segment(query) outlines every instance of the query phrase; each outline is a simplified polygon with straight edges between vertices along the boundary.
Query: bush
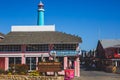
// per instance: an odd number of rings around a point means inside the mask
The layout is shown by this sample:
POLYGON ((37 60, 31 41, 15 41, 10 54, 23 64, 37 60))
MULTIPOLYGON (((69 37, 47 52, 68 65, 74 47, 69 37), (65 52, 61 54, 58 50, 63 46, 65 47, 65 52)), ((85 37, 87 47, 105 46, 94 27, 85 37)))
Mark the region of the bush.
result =
POLYGON ((28 71, 28 66, 25 64, 15 64, 17 65, 11 64, 10 67, 9 71, 14 74, 17 74, 15 73, 23 75, 27 73, 28 71))
POLYGON ((18 74, 22 74, 20 73, 25 74, 28 72, 28 66, 25 64, 17 64, 16 66, 16 70, 18 74))
POLYGON ((12 75, 11 71, 10 73, 9 71, 7 75, 12 75))
POLYGON ((28 74, 31 76, 39 76, 39 72, 35 70, 32 71, 28 74))
POLYGON ((0 69, 0 74, 2 74, 6 72, 2 69, 0 69))

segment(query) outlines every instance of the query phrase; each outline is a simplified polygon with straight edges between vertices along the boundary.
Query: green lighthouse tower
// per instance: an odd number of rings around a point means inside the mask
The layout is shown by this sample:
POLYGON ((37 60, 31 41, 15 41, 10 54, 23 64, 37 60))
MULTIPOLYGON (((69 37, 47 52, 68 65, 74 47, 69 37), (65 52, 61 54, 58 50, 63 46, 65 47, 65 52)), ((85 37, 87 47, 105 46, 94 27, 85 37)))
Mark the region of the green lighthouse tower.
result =
POLYGON ((40 3, 38 5, 38 18, 37 25, 39 26, 43 26, 44 24, 44 5, 40 0, 40 3))

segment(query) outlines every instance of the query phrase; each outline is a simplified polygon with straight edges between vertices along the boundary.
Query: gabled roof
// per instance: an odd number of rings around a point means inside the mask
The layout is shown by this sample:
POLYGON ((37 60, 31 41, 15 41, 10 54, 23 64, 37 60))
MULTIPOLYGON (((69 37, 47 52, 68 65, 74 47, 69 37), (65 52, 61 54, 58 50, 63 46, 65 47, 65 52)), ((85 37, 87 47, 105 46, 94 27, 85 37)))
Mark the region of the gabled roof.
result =
POLYGON ((105 39, 107 40, 99 40, 103 48, 116 47, 118 47, 120 44, 120 39, 112 39, 114 40, 110 39, 112 40, 108 39, 109 40, 105 39))
POLYGON ((40 31, 38 32, 11 32, 6 35, 4 40, 0 42, 0 45, 6 44, 4 45, 9 44, 47 44, 51 43, 56 44, 54 43, 58 44, 61 43, 59 44, 66 43, 81 43, 82 42, 81 38, 77 36, 73 36, 73 35, 60 32, 54 31, 42 31, 44 32, 40 31))

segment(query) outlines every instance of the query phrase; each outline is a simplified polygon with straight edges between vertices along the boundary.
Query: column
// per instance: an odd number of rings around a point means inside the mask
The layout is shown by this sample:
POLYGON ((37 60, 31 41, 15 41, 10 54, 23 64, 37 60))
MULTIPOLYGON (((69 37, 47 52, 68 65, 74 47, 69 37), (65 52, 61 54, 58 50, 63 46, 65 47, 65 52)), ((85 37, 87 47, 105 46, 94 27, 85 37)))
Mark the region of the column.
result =
POLYGON ((38 65, 37 67, 38 63, 38 57, 36 57, 36 70, 38 70, 38 65))
POLYGON ((118 64, 117 66, 117 61, 115 61, 115 65, 117 68, 118 64))
POLYGON ((74 76, 78 75, 76 74, 77 70, 76 71, 77 63, 75 59, 74 64, 74 76))
POLYGON ((26 45, 21 45, 22 53, 25 53, 26 49, 26 45))
POLYGON ((25 60, 26 62, 25 57, 26 45, 21 45, 22 51, 22 59, 21 64, 25 64, 25 60))
POLYGON ((26 62, 25 58, 25 54, 22 54, 22 64, 25 64, 25 60, 26 62))
POLYGON ((74 62, 74 66, 75 66, 74 68, 75 72, 74 70, 75 76, 80 77, 80 61, 78 56, 74 62))
POLYGON ((77 69, 78 73, 77 71, 77 77, 80 77, 80 61, 78 56, 77 61, 77 69))
POLYGON ((7 57, 5 57, 5 71, 9 69, 9 58, 7 57))
POLYGON ((67 64, 68 59, 66 55, 64 58, 64 69, 67 69, 68 65, 67 67, 68 62, 67 64))

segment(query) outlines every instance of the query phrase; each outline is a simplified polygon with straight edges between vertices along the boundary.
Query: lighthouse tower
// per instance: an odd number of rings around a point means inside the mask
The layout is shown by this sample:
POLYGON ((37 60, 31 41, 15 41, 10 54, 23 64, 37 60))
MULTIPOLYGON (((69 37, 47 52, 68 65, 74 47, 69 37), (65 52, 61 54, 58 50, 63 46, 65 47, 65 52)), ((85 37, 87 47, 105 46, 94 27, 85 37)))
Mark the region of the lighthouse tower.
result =
POLYGON ((39 26, 43 26, 44 24, 44 5, 40 0, 40 3, 38 5, 38 20, 37 25, 39 26))
POLYGON ((44 8, 44 4, 40 1, 40 3, 38 5, 38 12, 37 25, 29 25, 25 26, 27 25, 23 26, 12 26, 11 31, 14 32, 19 32, 17 31, 22 32, 34 32, 38 31, 36 32, 41 31, 55 31, 55 25, 44 25, 44 10, 45 12, 44 8))

